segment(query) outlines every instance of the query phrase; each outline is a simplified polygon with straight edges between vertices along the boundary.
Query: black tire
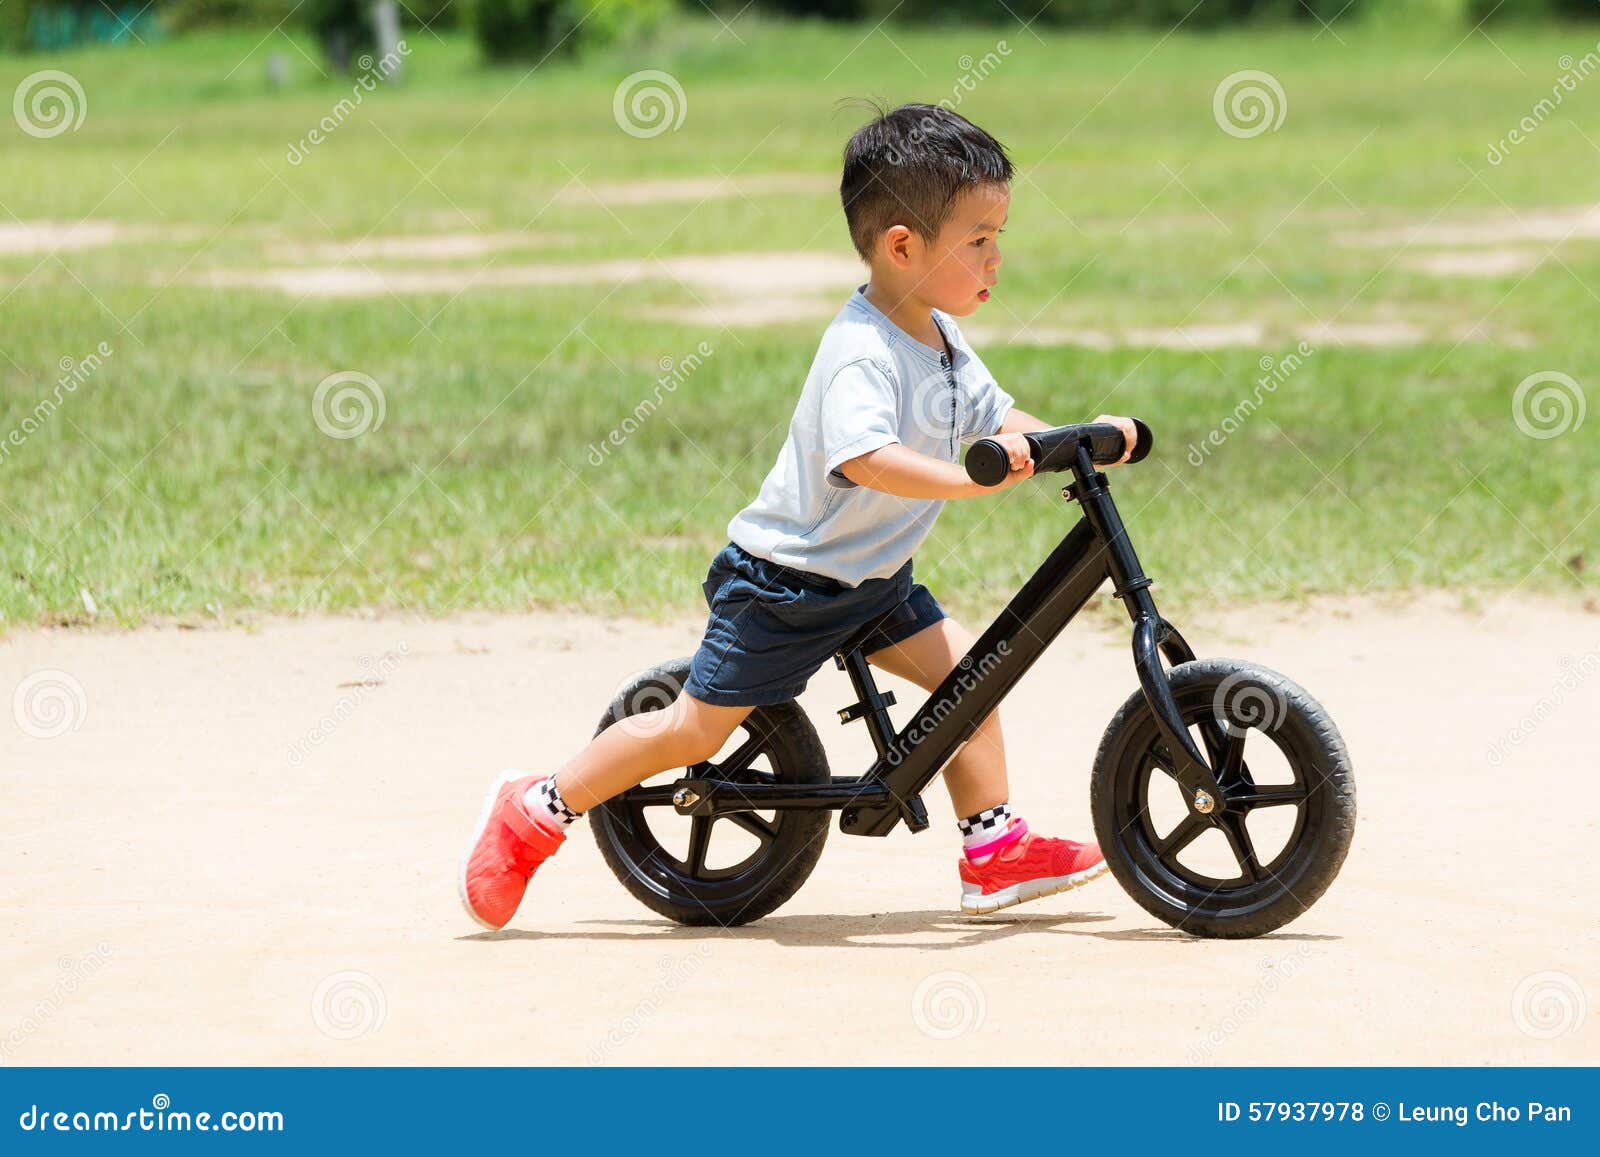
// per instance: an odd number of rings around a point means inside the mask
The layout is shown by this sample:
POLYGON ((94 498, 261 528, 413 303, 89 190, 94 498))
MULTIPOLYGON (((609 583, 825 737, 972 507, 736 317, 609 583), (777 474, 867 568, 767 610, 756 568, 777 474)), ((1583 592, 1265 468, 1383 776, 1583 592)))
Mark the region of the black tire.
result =
MULTIPOLYGON (((1171 799, 1181 818, 1165 832, 1158 831, 1151 812, 1152 786, 1159 792, 1177 784, 1160 764, 1170 758, 1142 692, 1134 693, 1113 717, 1097 752, 1091 787, 1091 808, 1098 842, 1116 879, 1140 906, 1169 925, 1200 937, 1245 938, 1272 932, 1300 916, 1324 893, 1341 869, 1353 837, 1356 808, 1353 774, 1345 742, 1323 708, 1300 685, 1266 668, 1232 659, 1207 659, 1179 665, 1171 671, 1172 688, 1182 715, 1219 773, 1227 807, 1206 817, 1189 807, 1180 788, 1171 799), (1292 806, 1296 814, 1279 821, 1291 829, 1282 848, 1262 862, 1250 826, 1243 818, 1263 808, 1279 809, 1292 806), (1245 758, 1245 741, 1253 731, 1267 737, 1288 767, 1289 782, 1257 783, 1245 758), (1212 852, 1225 851, 1239 871, 1231 878, 1198 870, 1184 860, 1195 840, 1213 839, 1212 852), (1220 832, 1221 846, 1207 832, 1220 832)), ((1277 761, 1270 748, 1257 747, 1258 768, 1277 761)))
MULTIPOLYGON (((622 884, 648 908, 681 924, 696 926, 736 926, 770 914, 794 895, 813 870, 825 845, 831 813, 825 810, 730 814, 715 818, 679 816, 671 806, 641 806, 633 788, 592 809, 591 823, 603 857, 622 884), (757 849, 734 864, 713 867, 713 833, 728 824, 755 838, 757 849), (675 834, 689 833, 687 849, 682 859, 667 851, 659 836, 677 824, 675 834)), ((823 746, 811 722, 794 701, 754 708, 739 727, 745 738, 738 746, 757 752, 743 769, 695 765, 694 776, 715 779, 725 772, 737 782, 829 783, 830 772, 823 746), (747 767, 764 756, 768 769, 747 767)), ((600 721, 596 735, 620 719, 663 708, 676 699, 688 675, 690 659, 685 656, 641 673, 623 687, 600 721)), ((657 784, 690 774, 686 768, 656 780, 657 784)))

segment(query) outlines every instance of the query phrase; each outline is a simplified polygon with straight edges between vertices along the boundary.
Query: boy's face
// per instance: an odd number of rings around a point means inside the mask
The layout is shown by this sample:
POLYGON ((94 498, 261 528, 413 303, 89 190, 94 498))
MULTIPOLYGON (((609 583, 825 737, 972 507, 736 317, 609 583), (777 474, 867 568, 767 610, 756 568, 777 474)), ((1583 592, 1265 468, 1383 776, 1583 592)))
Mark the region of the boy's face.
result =
POLYGON ((973 314, 988 297, 989 289, 995 285, 1002 258, 997 236, 1008 215, 1010 192, 1004 184, 976 186, 959 194, 953 213, 932 242, 924 243, 913 235, 905 270, 917 295, 933 307, 960 318, 973 314))

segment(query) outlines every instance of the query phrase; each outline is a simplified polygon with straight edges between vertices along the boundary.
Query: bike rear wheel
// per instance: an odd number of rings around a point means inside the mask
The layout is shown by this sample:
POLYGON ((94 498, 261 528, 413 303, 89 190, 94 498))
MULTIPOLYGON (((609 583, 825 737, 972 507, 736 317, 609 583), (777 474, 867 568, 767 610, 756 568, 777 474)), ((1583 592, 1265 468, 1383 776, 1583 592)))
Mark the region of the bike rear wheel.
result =
POLYGON ((1236 938, 1259 936, 1293 921, 1323 894, 1339 872, 1353 837, 1356 794, 1348 750, 1328 714, 1303 688, 1276 672, 1238 660, 1209 659, 1177 665, 1171 672, 1172 687, 1183 719, 1215 770, 1225 805, 1209 814, 1199 812, 1171 774, 1172 759, 1142 693, 1132 695, 1113 718, 1097 753, 1091 788, 1091 807, 1098 841, 1116 879, 1144 909, 1175 928, 1203 937, 1236 938))
MULTIPOLYGON (((680 816, 670 802, 670 783, 686 776, 742 784, 826 784, 831 778, 824 749, 812 723, 795 702, 753 708, 717 759, 688 768, 670 770, 591 809, 591 822, 604 860, 627 890, 651 909, 683 925, 739 926, 771 913, 795 894, 815 867, 828 834, 830 813, 822 809, 738 812, 717 816, 680 816)), ((642 673, 623 687, 600 721, 596 735, 620 719, 658 711, 676 699, 688 675, 690 659, 682 657, 642 673)))

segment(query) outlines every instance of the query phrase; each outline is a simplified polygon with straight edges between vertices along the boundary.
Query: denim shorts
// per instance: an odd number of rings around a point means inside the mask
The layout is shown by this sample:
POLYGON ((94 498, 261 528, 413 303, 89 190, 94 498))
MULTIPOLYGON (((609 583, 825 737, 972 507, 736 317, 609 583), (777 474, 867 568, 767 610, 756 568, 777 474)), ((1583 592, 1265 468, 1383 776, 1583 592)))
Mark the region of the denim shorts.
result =
POLYGON ((903 613, 875 632, 864 649, 868 654, 904 640, 947 616, 927 588, 913 581, 910 559, 891 577, 868 579, 852 588, 831 577, 783 566, 751 554, 731 541, 714 558, 703 588, 711 612, 705 635, 693 657, 683 692, 712 706, 758 706, 796 699, 814 673, 864 624, 898 607, 903 613))

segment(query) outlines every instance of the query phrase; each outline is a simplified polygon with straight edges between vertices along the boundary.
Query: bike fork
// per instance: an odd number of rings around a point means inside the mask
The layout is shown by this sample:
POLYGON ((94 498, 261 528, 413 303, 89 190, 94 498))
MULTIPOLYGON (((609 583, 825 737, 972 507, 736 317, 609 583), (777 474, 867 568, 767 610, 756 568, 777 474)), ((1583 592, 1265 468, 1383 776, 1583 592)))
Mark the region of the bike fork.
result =
POLYGON ((1088 448, 1080 444, 1072 468, 1075 482, 1064 490, 1064 496, 1076 499, 1107 552, 1107 564, 1116 597, 1122 600, 1134 625, 1132 641, 1133 657, 1141 688, 1161 735, 1172 754, 1172 774, 1185 790, 1188 804, 1200 814, 1209 814, 1222 807, 1222 797, 1211 766, 1194 742, 1176 702, 1162 656, 1174 665, 1194 660, 1195 655, 1180 633, 1160 615, 1149 592, 1152 581, 1145 575, 1106 484, 1105 475, 1096 470, 1088 448))

